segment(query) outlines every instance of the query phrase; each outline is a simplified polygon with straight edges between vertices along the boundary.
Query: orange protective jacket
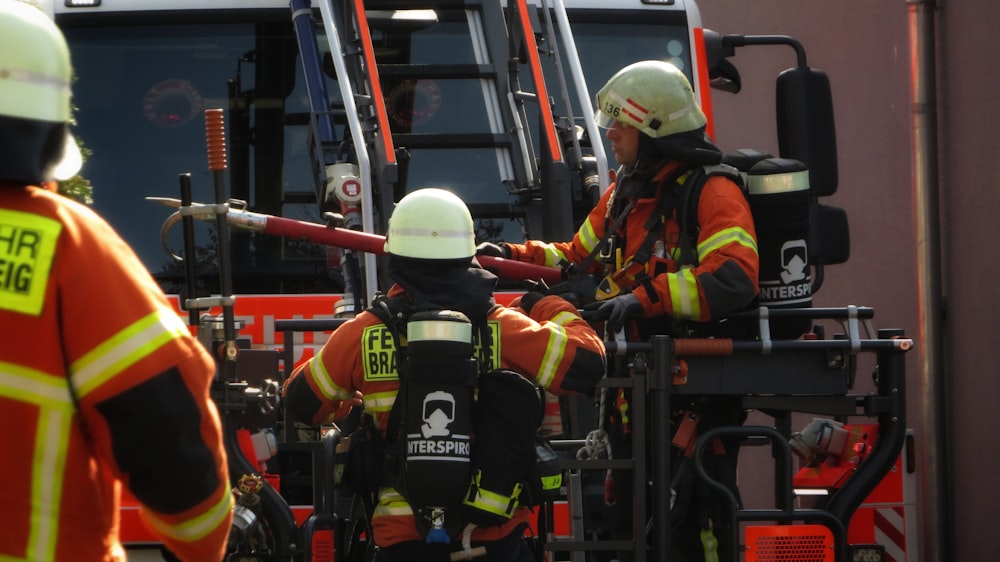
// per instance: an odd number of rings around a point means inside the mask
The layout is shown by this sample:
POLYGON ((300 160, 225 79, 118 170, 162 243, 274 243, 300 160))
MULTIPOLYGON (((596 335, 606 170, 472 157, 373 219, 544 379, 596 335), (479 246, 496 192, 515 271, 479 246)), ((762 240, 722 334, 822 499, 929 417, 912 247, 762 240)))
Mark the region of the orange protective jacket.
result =
MULTIPOLYGON (((643 307, 645 318, 665 315, 679 319, 701 322, 714 320, 749 305, 758 292, 759 259, 753 218, 747 200, 733 180, 720 176, 710 176, 704 186, 698 205, 697 218, 700 229, 695 250, 696 267, 680 268, 677 261, 680 253, 677 209, 663 221, 655 254, 642 268, 650 282, 636 284, 633 290, 643 307)), ((570 242, 547 243, 539 241, 529 241, 523 244, 505 244, 511 251, 511 259, 555 267, 563 260, 580 265, 605 236, 617 217, 611 217, 611 208, 616 186, 612 185, 599 200, 570 242)), ((669 178, 681 165, 675 162, 664 165, 650 181, 664 184, 652 197, 638 198, 634 206, 615 234, 622 245, 622 265, 627 266, 636 255, 647 236, 646 224, 653 215, 661 212, 660 200, 669 178)), ((609 267, 595 259, 589 271, 601 276, 614 273, 615 266, 609 267)))
POLYGON ((224 556, 232 504, 218 414, 207 393, 214 374, 213 360, 189 332, 136 255, 104 221, 86 207, 42 188, 0 184, 0 426, 7 430, 0 467, 0 561, 125 561, 118 535, 119 501, 122 484, 139 500, 144 521, 176 556, 185 561, 219 561, 224 556))
MULTIPOLYGON (((285 407, 299 418, 318 424, 332 422, 332 412, 359 390, 364 394, 364 410, 373 416, 384 438, 390 412, 399 388, 398 374, 386 370, 384 358, 393 356, 394 345, 388 330, 377 316, 366 310, 336 329, 317 355, 294 371, 284 387, 285 407)), ((493 353, 495 366, 527 375, 538 385, 555 394, 574 394, 590 390, 605 375, 604 343, 570 303, 559 297, 548 296, 542 298, 530 308, 530 316, 517 309, 498 306, 490 313, 487 320, 494 334, 493 353)), ((401 542, 423 540, 417 530, 412 509, 398 492, 388 487, 382 487, 373 518, 374 543, 384 547, 401 542)), ((473 541, 492 541, 508 536, 517 525, 528 521, 531 510, 519 507, 509 522, 500 526, 474 529, 472 536, 473 541)), ((395 285, 388 294, 390 298, 404 292, 395 285)))

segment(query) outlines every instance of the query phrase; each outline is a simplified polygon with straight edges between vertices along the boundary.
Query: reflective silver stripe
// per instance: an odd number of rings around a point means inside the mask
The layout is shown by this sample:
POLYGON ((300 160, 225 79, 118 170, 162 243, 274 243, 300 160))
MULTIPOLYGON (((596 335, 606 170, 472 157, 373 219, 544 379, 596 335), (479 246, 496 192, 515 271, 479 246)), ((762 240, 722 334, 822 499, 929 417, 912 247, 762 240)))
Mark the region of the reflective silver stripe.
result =
POLYGON ((350 393, 340 387, 334 383, 331 376, 327 370, 325 364, 322 360, 321 355, 322 349, 314 357, 309 360, 309 368, 312 378, 323 395, 328 400, 342 400, 350 397, 350 393))
POLYGON ((674 317, 688 319, 700 319, 700 304, 697 283, 692 269, 688 268, 675 273, 667 274, 668 283, 674 317))
POLYGON ((584 250, 589 253, 596 247, 599 242, 599 238, 589 218, 583 223, 577 233, 584 250))
POLYGON ((490 491, 481 487, 480 483, 482 472, 478 470, 473 479, 473 484, 475 493, 474 497, 471 501, 466 497, 463 501, 464 504, 491 513, 509 518, 517 507, 519 503, 518 499, 522 489, 521 483, 516 483, 509 497, 502 494, 490 491))
POLYGON ((78 397, 83 397, 114 377, 121 372, 168 343, 188 333, 187 328, 174 310, 164 307, 135 322, 111 337, 71 364, 70 369, 71 375, 78 397))
POLYGON ((745 229, 737 227, 732 227, 718 232, 709 237, 698 245, 698 256, 706 256, 710 253, 719 249, 731 243, 736 243, 751 249, 756 253, 758 250, 756 241, 753 238, 745 229))
POLYGON ((66 379, 19 365, 0 362, 0 396, 36 406, 40 409, 31 458, 32 469, 30 490, 31 504, 34 508, 29 517, 29 534, 25 560, 49 560, 53 558, 58 537, 61 499, 68 446, 73 419, 74 405, 66 379))
POLYGON ((553 246, 549 244, 544 245, 545 263, 547 266, 554 267, 558 266, 561 261, 566 260, 566 257, 564 253, 558 250, 553 246))
POLYGON ((0 80, 5 79, 11 79, 20 82, 49 87, 60 90, 69 90, 70 84, 60 78, 29 70, 22 69, 0 68, 0 80))
POLYGON ((225 493, 216 504, 206 511, 179 523, 171 524, 164 521, 148 511, 145 512, 147 521, 156 529, 166 535, 188 542, 200 540, 218 528, 221 523, 232 509, 233 503, 232 493, 225 493))
POLYGON ((546 388, 551 384, 555 377, 560 364, 565 354, 567 344, 569 339, 564 328, 557 324, 556 328, 551 330, 549 339, 545 354, 536 377, 537 382, 541 385, 546 388))
POLYGON ((363 400, 365 410, 370 413, 385 412, 390 411, 397 396, 397 391, 388 391, 386 392, 365 394, 363 400))

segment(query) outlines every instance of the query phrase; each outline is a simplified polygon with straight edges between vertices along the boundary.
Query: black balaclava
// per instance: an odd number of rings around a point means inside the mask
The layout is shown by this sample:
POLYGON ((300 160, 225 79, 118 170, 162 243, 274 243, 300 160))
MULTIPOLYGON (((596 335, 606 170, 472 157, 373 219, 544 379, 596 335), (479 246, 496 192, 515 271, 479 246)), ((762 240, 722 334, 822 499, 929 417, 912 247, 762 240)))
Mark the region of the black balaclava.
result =
POLYGON ((402 257, 390 254, 388 258, 388 275, 396 283, 403 287, 411 298, 415 311, 444 310, 455 310, 463 313, 475 324, 482 324, 495 304, 493 293, 498 280, 494 274, 482 268, 474 258, 464 258, 452 260, 431 260, 402 257))
POLYGON ((695 130, 666 136, 655 139, 640 131, 638 137, 637 158, 634 167, 622 166, 616 179, 616 186, 611 214, 617 214, 626 200, 634 198, 648 198, 654 195, 658 187, 652 180, 656 173, 670 161, 679 161, 690 167, 696 167, 721 163, 723 156, 722 150, 709 140, 705 132, 705 126, 695 130))
POLYGON ((0 116, 0 152, 3 156, 0 160, 0 181, 29 185, 40 185, 44 182, 54 166, 61 160, 66 132, 68 125, 64 123, 49 123, 40 121, 4 116, 0 116))
MULTIPOLYGON (((646 138, 661 159, 679 161, 691 166, 715 165, 721 163, 723 154, 720 148, 710 141, 705 131, 705 126, 692 131, 675 134, 653 139, 641 134, 640 136, 646 138)), ((639 146, 643 144, 642 139, 639 146)))

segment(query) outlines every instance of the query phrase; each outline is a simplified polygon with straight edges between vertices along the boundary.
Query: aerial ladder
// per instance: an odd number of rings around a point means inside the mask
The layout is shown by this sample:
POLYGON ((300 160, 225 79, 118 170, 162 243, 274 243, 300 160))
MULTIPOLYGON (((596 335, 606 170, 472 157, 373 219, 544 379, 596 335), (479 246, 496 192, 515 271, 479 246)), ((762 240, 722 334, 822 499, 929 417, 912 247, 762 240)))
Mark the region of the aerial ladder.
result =
MULTIPOLYGON (((390 0, 351 0, 346 2, 294 0, 290 3, 311 105, 311 145, 316 165, 313 171, 321 210, 344 214, 344 225, 370 233, 383 233, 392 204, 416 186, 408 182, 411 169, 440 161, 444 153, 452 163, 468 159, 496 167, 497 184, 481 186, 483 190, 506 188, 509 204, 476 201, 475 193, 463 193, 475 220, 520 220, 540 237, 567 238, 572 235, 574 199, 587 209, 595 200, 599 185, 598 162, 606 162, 600 141, 595 144, 596 155, 584 155, 580 136, 598 137, 592 115, 556 117, 542 68, 541 56, 559 57, 550 10, 544 10, 544 23, 535 6, 526 0, 445 0, 401 3, 390 0), (452 53, 435 53, 432 58, 413 52, 409 34, 385 34, 384 29, 419 33, 422 25, 441 22, 466 28, 468 32, 452 53), (432 126, 420 127, 437 112, 461 112, 461 118, 440 119, 432 126), (337 92, 328 91, 327 76, 336 80, 337 92), (483 162, 483 154, 491 153, 494 163, 483 162), (443 88, 450 97, 442 102, 443 88)), ((345 263, 346 298, 366 302, 379 287, 375 255, 368 253, 361 263, 345 263)), ((563 34, 572 83, 583 107, 589 107, 589 97, 570 34, 563 34)), ((435 168, 434 185, 449 187, 462 167, 445 165, 435 168)), ((560 24, 567 21, 561 2, 555 9, 560 24)), ((562 98, 568 100, 568 83, 559 81, 562 98)))

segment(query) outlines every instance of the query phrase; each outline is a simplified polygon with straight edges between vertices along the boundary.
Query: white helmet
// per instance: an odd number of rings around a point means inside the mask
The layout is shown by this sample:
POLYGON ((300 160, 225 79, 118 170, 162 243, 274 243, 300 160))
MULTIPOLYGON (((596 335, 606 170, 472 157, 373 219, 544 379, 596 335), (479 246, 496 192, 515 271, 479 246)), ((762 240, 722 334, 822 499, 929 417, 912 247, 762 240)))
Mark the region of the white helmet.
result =
POLYGON ((403 257, 437 260, 468 258, 475 255, 475 238, 472 217, 465 203, 451 191, 435 188, 422 188, 406 195, 397 203, 388 223, 385 251, 390 254, 403 257))
MULTIPOLYGON (((65 131, 62 148, 56 145, 43 161, 37 174, 46 180, 51 178, 68 179, 77 173, 81 162, 79 150, 66 126, 71 118, 70 86, 72 71, 67 44, 60 30, 46 13, 36 5, 19 0, 0 0, 0 117, 13 118, 38 130, 42 127, 49 131, 54 126, 65 131)), ((17 135, 21 132, 15 127, 0 132, 5 135, 17 135)))
POLYGON ((695 131, 706 125, 707 120, 696 100, 690 83, 682 71, 671 63, 655 60, 647 60, 628 65, 612 76, 596 96, 597 109, 594 115, 598 125, 607 128, 617 121, 633 126, 652 138, 658 138, 673 134, 695 131))

